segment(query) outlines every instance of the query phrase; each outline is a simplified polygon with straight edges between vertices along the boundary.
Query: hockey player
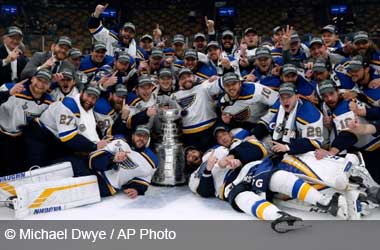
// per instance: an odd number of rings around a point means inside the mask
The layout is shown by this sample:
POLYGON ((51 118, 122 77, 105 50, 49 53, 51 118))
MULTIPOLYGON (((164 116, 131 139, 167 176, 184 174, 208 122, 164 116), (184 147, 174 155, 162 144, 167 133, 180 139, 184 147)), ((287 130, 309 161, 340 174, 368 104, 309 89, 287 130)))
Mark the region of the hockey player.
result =
POLYGON ((215 68, 208 65, 199 61, 197 51, 193 49, 186 49, 184 55, 184 60, 182 61, 177 61, 173 64, 179 70, 182 68, 189 68, 193 73, 196 78, 196 83, 200 83, 212 76, 217 74, 216 70, 215 68))
POLYGON ((279 92, 280 98, 270 109, 268 113, 262 118, 260 123, 252 130, 252 134, 254 135, 260 140, 270 132, 273 132, 272 136, 273 144, 272 151, 276 153, 286 153, 294 155, 300 154, 320 148, 320 146, 323 141, 323 124, 322 115, 318 109, 310 102, 302 100, 298 97, 297 92, 294 85, 290 83, 283 83, 280 87, 279 92))
POLYGON ((322 28, 321 33, 323 42, 330 52, 342 55, 344 54, 343 49, 343 43, 340 41, 338 31, 335 25, 327 25, 322 28))
POLYGON ((223 57, 225 57, 230 56, 228 55, 234 56, 236 51, 237 51, 238 47, 235 43, 234 38, 235 40, 234 33, 230 30, 225 30, 222 34, 222 38, 221 42, 222 48, 222 53, 223 57))
MULTIPOLYGON (((317 150, 316 155, 317 159, 321 159, 324 157, 331 155, 338 155, 346 150, 354 148, 361 151, 365 160, 366 166, 376 182, 380 182, 380 177, 377 170, 377 157, 379 146, 379 134, 367 135, 356 135, 349 131, 348 130, 348 126, 349 122, 355 120, 355 115, 350 109, 350 101, 340 98, 336 86, 331 81, 326 80, 318 87, 324 101, 324 110, 334 118, 331 121, 333 128, 331 143, 329 150, 319 149, 317 150)), ((361 117, 359 118, 362 124, 368 124, 368 122, 365 118, 361 117)))
POLYGON ((272 220, 272 229, 279 233, 282 233, 302 227, 302 219, 290 215, 282 211, 270 202, 274 193, 279 193, 316 205, 325 211, 329 212, 335 216, 347 217, 347 206, 345 198, 338 193, 334 194, 331 198, 325 197, 307 183, 297 177, 292 173, 277 169, 270 158, 260 159, 259 155, 250 152, 249 148, 244 148, 244 151, 234 148, 229 150, 223 147, 220 147, 207 153, 203 158, 203 162, 197 171, 193 173, 190 179, 189 186, 192 191, 203 197, 217 197, 223 200, 227 200, 235 210, 254 216, 262 220, 272 220))
POLYGON ((31 80, 25 80, 16 84, 5 84, 1 87, 0 114, 0 155, 2 160, 0 172, 1 176, 15 173, 23 171, 25 167, 24 156, 25 155, 23 142, 22 129, 29 121, 36 117, 39 117, 48 107, 52 103, 52 99, 49 94, 47 94, 52 79, 52 75, 49 70, 40 70, 33 76, 31 80))
POLYGON ((164 55, 163 51, 159 48, 156 47, 152 49, 151 54, 149 57, 149 61, 141 62, 139 66, 139 73, 140 75, 144 74, 153 75, 158 75, 159 70, 163 67, 164 61, 164 55))
POLYGON ((340 63, 345 59, 344 57, 338 54, 332 53, 334 52, 329 51, 327 45, 325 45, 322 39, 318 37, 313 37, 310 42, 309 44, 310 54, 310 61, 313 62, 318 58, 322 58, 325 59, 328 64, 332 66, 340 63))
POLYGON ((134 38, 136 33, 136 29, 134 24, 127 22, 121 27, 118 34, 113 31, 109 30, 101 24, 100 16, 108 6, 108 4, 104 5, 97 5, 94 12, 89 18, 88 23, 88 27, 92 35, 96 40, 104 42, 106 45, 108 55, 114 56, 115 52, 121 51, 125 51, 135 59, 140 60, 147 60, 148 56, 146 52, 141 48, 137 44, 134 38))
POLYGON ((185 39, 183 35, 181 34, 177 34, 173 36, 172 45, 172 50, 174 50, 174 61, 181 60, 185 59, 184 58, 184 54, 186 46, 185 43, 185 39))
POLYGON ((240 127, 248 129, 252 129, 253 127, 259 120, 278 99, 278 93, 258 83, 241 82, 238 77, 238 76, 233 73, 226 73, 223 77, 223 87, 226 93, 219 100, 218 105, 220 109, 222 121, 226 124, 229 124, 233 127, 240 127))
POLYGON ((35 119, 25 130, 27 153, 27 166, 39 165, 40 166, 45 166, 51 161, 57 158, 78 153, 85 155, 95 150, 104 147, 106 141, 99 139, 96 127, 96 122, 93 110, 95 104, 100 95, 100 90, 94 87, 90 86, 79 94, 73 97, 66 97, 60 102, 55 102, 45 111, 41 117, 35 119))
POLYGON ((58 82, 52 84, 51 89, 53 90, 49 93, 55 101, 62 100, 65 96, 73 97, 78 94, 79 94, 79 90, 76 86, 75 77, 75 73, 70 69, 60 69, 60 72, 57 72, 62 75, 59 78, 58 82))
POLYGON ((191 70, 187 68, 183 68, 179 73, 179 80, 180 90, 172 94, 182 111, 182 129, 184 140, 184 144, 187 146, 196 146, 199 150, 204 151, 208 149, 213 145, 212 135, 212 128, 216 121, 217 116, 213 106, 214 97, 222 93, 223 89, 221 78, 213 82, 206 81, 199 85, 195 85, 195 78, 191 70))
POLYGON ((97 70, 104 65, 112 65, 113 63, 113 56, 107 55, 106 56, 107 50, 106 45, 104 42, 100 41, 95 41, 95 42, 92 47, 92 51, 90 55, 88 55, 84 56, 80 63, 79 70, 84 72, 87 76, 88 79, 92 79, 94 76, 97 70))
POLYGON ((282 55, 284 64, 286 64, 290 63, 295 65, 300 68, 303 68, 303 64, 306 59, 310 56, 310 52, 308 47, 305 44, 301 43, 301 40, 299 36, 295 31, 294 33, 293 27, 290 27, 288 25, 282 36, 282 55))
POLYGON ((201 33, 198 33, 194 35, 193 44, 193 48, 198 52, 206 53, 207 40, 205 34, 201 33))
POLYGON ((380 66, 379 68, 380 60, 380 52, 378 49, 369 38, 368 33, 364 31, 359 31, 354 34, 352 43, 353 45, 353 49, 352 54, 353 56, 357 55, 361 55, 363 58, 363 60, 369 62, 369 64, 375 71, 380 72, 380 66))
POLYGON ((147 190, 153 175, 158 165, 158 160, 156 156, 147 146, 150 134, 149 129, 142 127, 138 127, 134 133, 130 145, 124 139, 113 139, 105 148, 96 151, 91 154, 89 158, 89 163, 90 171, 97 173, 100 189, 101 197, 113 195, 121 189, 129 198, 135 198, 139 195, 144 195, 147 190))

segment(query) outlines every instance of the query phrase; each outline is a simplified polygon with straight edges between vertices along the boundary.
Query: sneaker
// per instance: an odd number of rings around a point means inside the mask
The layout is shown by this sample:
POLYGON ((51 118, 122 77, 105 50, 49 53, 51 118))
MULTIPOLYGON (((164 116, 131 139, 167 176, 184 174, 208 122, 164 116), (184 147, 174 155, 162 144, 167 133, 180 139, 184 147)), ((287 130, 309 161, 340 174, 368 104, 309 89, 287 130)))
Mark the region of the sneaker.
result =
POLYGON ((277 212, 282 216, 275 220, 271 223, 271 227, 275 232, 280 233, 286 233, 286 232, 298 229, 305 227, 305 226, 302 219, 291 215, 285 212, 281 211, 277 212))
POLYGON ((333 195, 330 199, 326 206, 321 203, 317 202, 317 207, 335 216, 342 217, 340 218, 347 219, 348 217, 348 211, 347 202, 345 198, 342 194, 336 192, 333 195))

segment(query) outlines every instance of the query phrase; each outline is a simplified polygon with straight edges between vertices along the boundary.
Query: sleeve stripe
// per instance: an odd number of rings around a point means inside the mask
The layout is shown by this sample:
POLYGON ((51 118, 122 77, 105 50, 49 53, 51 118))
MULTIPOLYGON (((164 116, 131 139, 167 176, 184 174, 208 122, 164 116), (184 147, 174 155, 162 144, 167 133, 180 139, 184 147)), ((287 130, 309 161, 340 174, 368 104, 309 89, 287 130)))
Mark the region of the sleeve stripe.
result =
POLYGON ((100 26, 96 29, 90 29, 90 33, 93 35, 97 34, 98 33, 103 29, 103 25, 101 23, 100 26), (92 31, 95 30, 94 32, 92 31))
POLYGON ((92 169, 92 162, 93 158, 94 158, 106 152, 103 150, 100 151, 96 152, 90 155, 89 160, 89 168, 92 169))
POLYGON ((66 142, 70 140, 75 137, 78 133, 78 131, 76 130, 74 131, 70 134, 66 136, 62 137, 60 137, 60 139, 62 142, 66 142))
POLYGON ((59 137, 64 137, 70 134, 75 131, 77 131, 77 130, 75 127, 74 129, 60 133, 59 132, 59 137))

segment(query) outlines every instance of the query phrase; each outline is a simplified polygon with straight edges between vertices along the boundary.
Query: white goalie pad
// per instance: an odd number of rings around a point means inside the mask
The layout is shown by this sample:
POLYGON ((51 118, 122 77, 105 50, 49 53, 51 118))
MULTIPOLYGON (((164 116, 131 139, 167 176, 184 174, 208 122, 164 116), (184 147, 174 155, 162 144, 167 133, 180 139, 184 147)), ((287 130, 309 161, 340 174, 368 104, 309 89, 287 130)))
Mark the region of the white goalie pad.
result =
POLYGON ((16 196, 16 187, 26 184, 31 183, 35 183, 61 179, 69 177, 73 177, 74 173, 73 174, 72 166, 70 162, 63 162, 60 163, 41 168, 37 168, 24 172, 19 173, 12 175, 0 177, 0 200, 3 201, 7 200, 10 196, 16 196))
POLYGON ((86 177, 67 178, 59 180, 36 183, 32 183, 26 184, 16 187, 17 198, 12 200, 16 218, 21 218, 29 215, 54 212, 85 205, 98 202, 101 200, 96 176, 84 176, 86 177))

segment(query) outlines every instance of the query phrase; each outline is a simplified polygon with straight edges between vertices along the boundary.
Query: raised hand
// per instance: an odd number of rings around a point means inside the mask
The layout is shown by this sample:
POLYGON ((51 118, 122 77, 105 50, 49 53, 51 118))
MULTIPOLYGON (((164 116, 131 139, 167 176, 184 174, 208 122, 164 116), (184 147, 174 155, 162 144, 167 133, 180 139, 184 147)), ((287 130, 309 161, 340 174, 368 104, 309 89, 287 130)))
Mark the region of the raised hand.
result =
POLYGON ((147 113, 146 113, 148 117, 152 117, 156 115, 157 114, 157 110, 155 106, 151 106, 147 109, 147 113))
POLYGON ((207 16, 203 17, 205 18, 205 23, 208 30, 208 33, 213 33, 215 32, 214 25, 215 25, 213 20, 209 20, 207 16))
POLYGON ((120 112, 121 112, 121 119, 123 120, 127 120, 127 117, 128 119, 130 113, 130 109, 128 105, 127 105, 125 101, 123 101, 123 103, 122 108, 120 112))
POLYGON ((215 150, 212 150, 212 151, 207 161, 207 165, 206 168, 209 172, 210 171, 214 168, 215 165, 218 161, 217 157, 215 155, 215 150))
POLYGON ((56 60, 53 56, 51 57, 46 61, 44 62, 46 63, 42 64, 40 68, 47 69, 48 69, 52 68, 56 60))
POLYGON ((282 44, 282 46, 284 50, 288 50, 290 48, 290 44, 291 36, 294 31, 292 26, 287 25, 286 28, 287 29, 283 29, 282 44))
POLYGON ((162 35, 162 32, 159 26, 159 24, 156 24, 156 27, 153 31, 153 36, 155 41, 159 41, 162 35))
POLYGON ((94 13, 94 17, 99 18, 99 17, 105 10, 108 6, 108 3, 104 4, 106 5, 100 5, 100 4, 96 6, 94 13))
POLYGON ((24 91, 25 89, 23 84, 29 80, 30 79, 25 79, 15 84, 9 92, 9 94, 13 96, 13 95, 18 94, 24 91))
POLYGON ((9 63, 17 59, 19 56, 21 52, 21 51, 18 47, 18 45, 16 48, 11 51, 5 59, 6 62, 9 63))

